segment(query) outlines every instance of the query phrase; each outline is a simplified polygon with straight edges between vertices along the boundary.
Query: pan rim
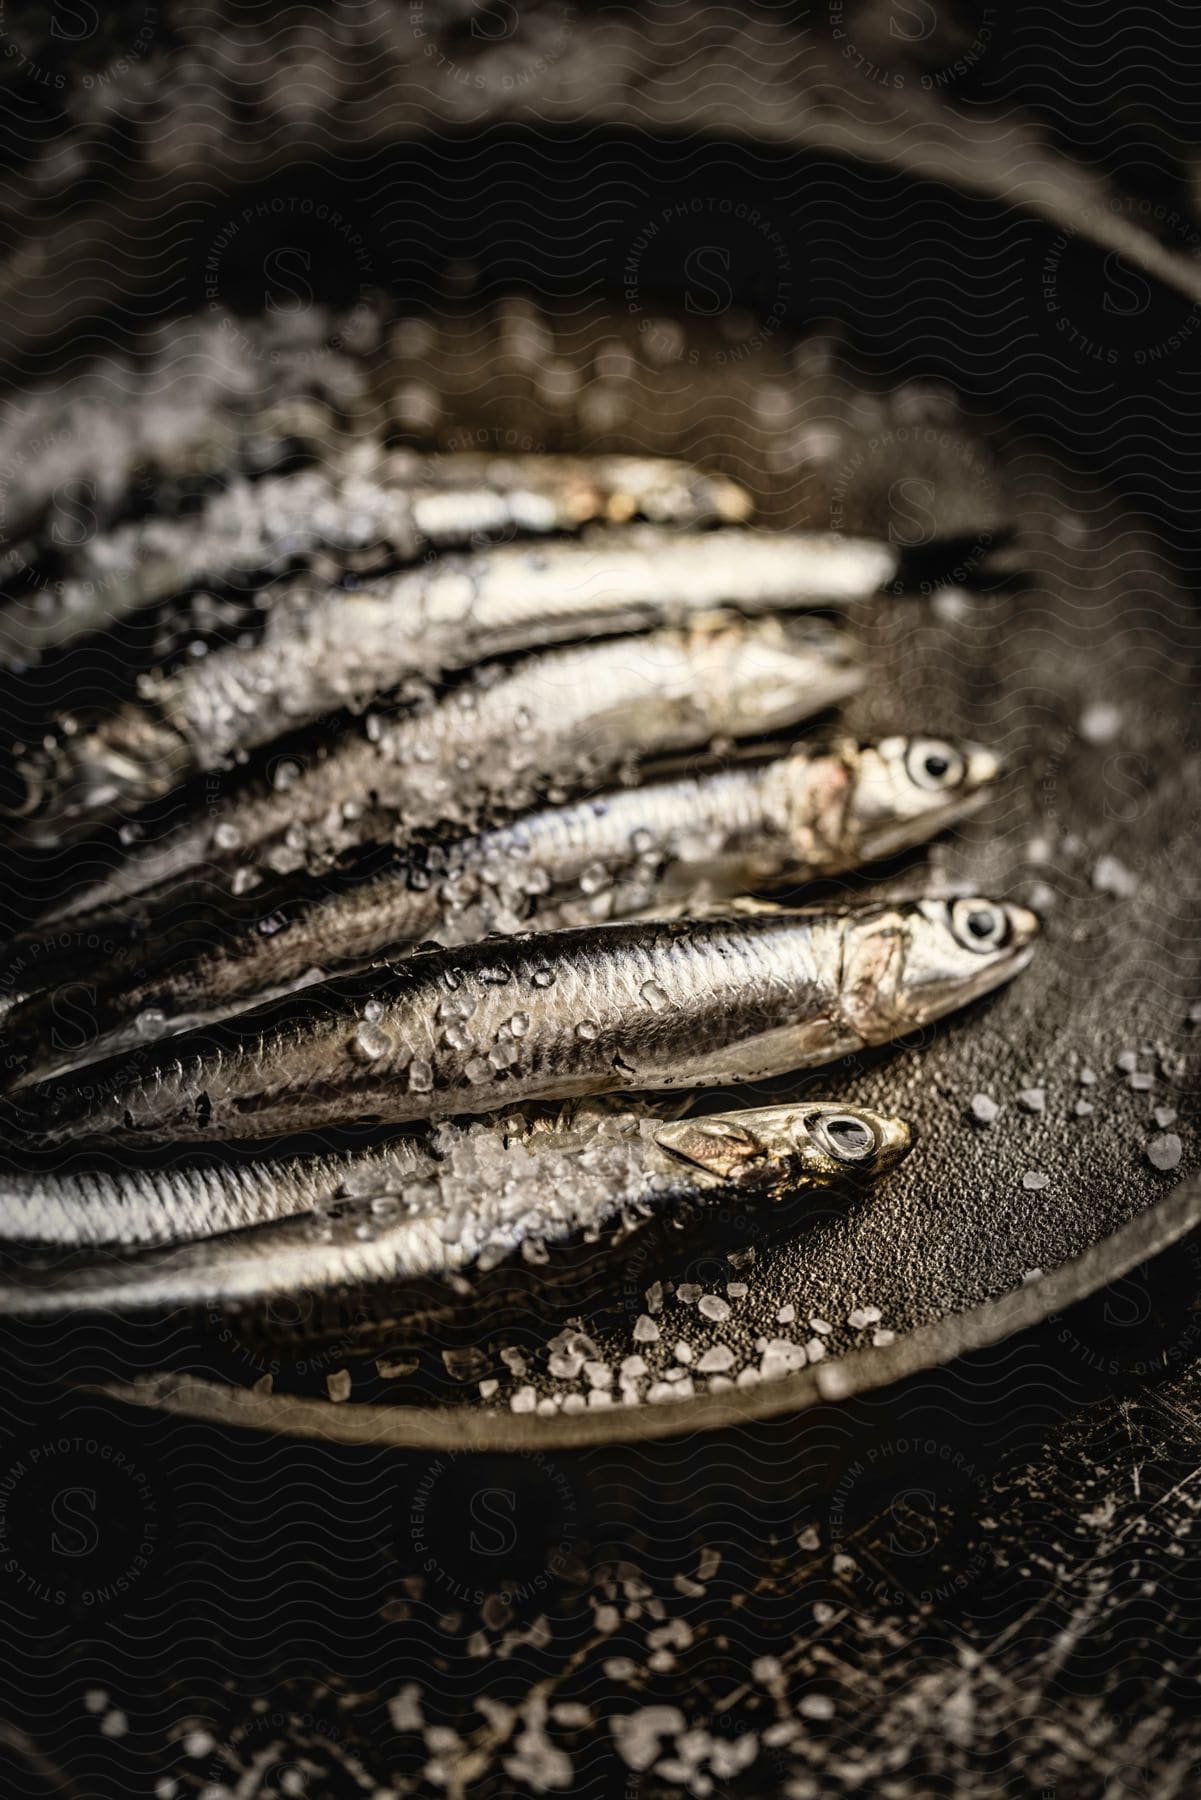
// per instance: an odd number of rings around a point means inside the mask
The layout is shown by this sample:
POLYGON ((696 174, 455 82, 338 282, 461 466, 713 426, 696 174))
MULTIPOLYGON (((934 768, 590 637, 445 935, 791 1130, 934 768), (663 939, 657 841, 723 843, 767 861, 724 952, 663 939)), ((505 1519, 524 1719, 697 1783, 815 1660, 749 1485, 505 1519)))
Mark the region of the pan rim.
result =
POLYGON ((1029 1283, 903 1334, 891 1344, 868 1347, 745 1388, 698 1395, 667 1405, 622 1406, 550 1417, 486 1411, 473 1407, 390 1406, 261 1393, 189 1375, 168 1374, 139 1377, 129 1382, 79 1384, 77 1390, 199 1421, 326 1443, 473 1453, 556 1451, 647 1442, 752 1424, 857 1397, 1002 1341, 1057 1314, 1166 1251, 1201 1222, 1201 1176, 1188 1177, 1106 1237, 1029 1283))

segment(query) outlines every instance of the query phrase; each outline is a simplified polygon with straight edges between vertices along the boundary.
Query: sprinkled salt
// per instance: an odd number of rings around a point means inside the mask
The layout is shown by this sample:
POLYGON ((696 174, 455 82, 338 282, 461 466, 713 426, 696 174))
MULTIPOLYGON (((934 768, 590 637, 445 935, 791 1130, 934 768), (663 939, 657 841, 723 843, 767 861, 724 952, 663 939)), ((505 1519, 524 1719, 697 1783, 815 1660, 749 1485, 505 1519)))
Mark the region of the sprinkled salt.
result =
POLYGON ((718 1295, 706 1294, 699 1300, 698 1310, 703 1316, 716 1322, 724 1322, 730 1317, 731 1309, 727 1301, 722 1299, 718 1295))
POLYGON ((1034 1113, 1041 1113, 1045 1111, 1045 1089, 1041 1087, 1033 1087, 1019 1091, 1019 1104, 1027 1111, 1034 1113))
POLYGON ((1161 1130, 1165 1129, 1176 1121, 1177 1111, 1174 1107, 1160 1106, 1154 1109, 1153 1115, 1155 1123, 1161 1130))
POLYGON ((635 1342, 644 1343, 650 1343, 657 1342, 660 1337, 659 1327, 649 1315, 644 1313, 640 1315, 634 1326, 632 1335, 635 1342))
POLYGON ((1050 1182, 1050 1177, 1044 1173, 1033 1171, 1026 1171, 1023 1175, 1023 1188, 1029 1191, 1040 1191, 1046 1188, 1050 1182))
POLYGON ((726 1284, 726 1293, 731 1300, 744 1299, 749 1291, 747 1284, 743 1282, 730 1282, 726 1284))
POLYGON ((872 1340, 873 1345, 877 1347, 884 1347, 894 1342, 897 1334, 888 1328, 882 1328, 873 1333, 872 1340))
POLYGON ((1087 742, 1094 745, 1102 745, 1112 742, 1122 729, 1122 714, 1119 708, 1107 702, 1095 702, 1085 707, 1080 717, 1078 727, 1079 735, 1087 742))
POLYGON ((795 1321, 796 1317, 796 1306, 790 1303, 780 1307, 777 1311, 777 1321, 781 1323, 791 1323, 795 1321))
POLYGON ((989 1125, 995 1121, 999 1113, 999 1107, 996 1101, 989 1096, 982 1093, 976 1093, 969 1104, 972 1117, 980 1124, 989 1125))
POLYGON ((803 1347, 788 1339, 774 1339, 769 1341, 762 1355, 760 1370, 763 1377, 768 1379, 797 1370, 806 1363, 806 1353, 803 1347))
POLYGON ((720 1344, 711 1347, 704 1352, 696 1365, 698 1372, 703 1374, 724 1373, 731 1368, 735 1360, 734 1352, 728 1345, 720 1344))
POLYGON ((819 1317, 811 1316, 807 1322, 811 1330, 820 1334, 830 1334, 834 1328, 829 1322, 819 1317))
POLYGON ((1174 1133, 1168 1132, 1153 1137, 1148 1143, 1146 1152, 1148 1159, 1155 1169, 1165 1172, 1173 1170, 1180 1164, 1182 1153, 1182 1145, 1180 1137, 1174 1133))
POLYGON ((853 1310, 847 1317, 847 1324, 854 1329, 862 1329, 879 1322, 883 1318, 880 1309, 874 1306, 868 1306, 853 1310))
POLYGON ((1139 885, 1138 877, 1115 857, 1103 854, 1097 861, 1092 871, 1092 885, 1095 891, 1126 899, 1132 898, 1138 891, 1139 885))
POLYGON ((352 1382, 351 1372, 346 1368, 328 1373, 326 1383, 329 1399, 333 1402, 338 1403, 346 1400, 350 1397, 352 1382))
POLYGON ((1091 1086, 1096 1084, 1097 1080, 1097 1074, 1089 1067, 1085 1067, 1080 1071, 1079 1078, 1079 1084, 1082 1086, 1091 1086))
POLYGON ((1093 1103, 1083 1099, 1078 1099, 1075 1104, 1074 1109, 1076 1117, 1085 1117, 1091 1115, 1095 1109, 1093 1103))
POLYGON ((511 1409, 514 1413, 524 1414, 534 1412, 537 1398, 535 1390, 532 1386, 527 1385, 519 1389, 512 1395, 510 1403, 511 1409))
POLYGON ((680 1303, 686 1305, 694 1305, 700 1298, 703 1290, 699 1284, 689 1283, 681 1283, 676 1291, 676 1296, 680 1303))
POLYGON ((653 1382, 647 1392, 647 1399, 652 1405, 692 1396, 693 1391, 691 1378, 686 1376, 683 1380, 673 1383, 666 1380, 653 1382))
POLYGON ((804 1347, 807 1360, 811 1365, 824 1358, 827 1353, 826 1346, 820 1337, 814 1337, 807 1341, 804 1347))
POLYGON ((1137 1071, 1138 1055, 1136 1050, 1128 1048, 1119 1053, 1115 1061, 1115 1065, 1118 1071, 1129 1074, 1137 1071))
POLYGON ((402 1378, 415 1372, 419 1365, 416 1359, 400 1359, 396 1360, 378 1359, 375 1365, 381 1378, 388 1380, 402 1378))
POLYGON ((1154 1085, 1154 1076, 1149 1072, 1134 1071, 1128 1076, 1128 1086, 1135 1091, 1150 1091, 1154 1085))

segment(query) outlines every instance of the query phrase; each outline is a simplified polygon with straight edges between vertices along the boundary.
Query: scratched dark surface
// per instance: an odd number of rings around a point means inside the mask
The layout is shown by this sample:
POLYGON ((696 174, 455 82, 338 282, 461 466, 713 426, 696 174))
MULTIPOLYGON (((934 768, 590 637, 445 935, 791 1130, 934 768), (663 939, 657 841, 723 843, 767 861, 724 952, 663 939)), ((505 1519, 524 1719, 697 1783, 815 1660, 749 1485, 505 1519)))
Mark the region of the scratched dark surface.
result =
MULTIPOLYGON (((778 1302, 838 1312, 877 1303, 883 1328, 907 1331, 1055 1265, 1154 1202, 1193 1159, 1197 744, 1189 685, 1196 649, 1195 358, 1160 346, 1191 337, 1196 308, 1158 298, 1145 324, 1154 364, 1106 355, 1101 258, 1076 266, 1071 343, 1043 302, 1057 231, 993 190, 947 201, 933 182, 820 147, 782 149, 772 92, 730 100, 729 21, 659 6, 629 27, 656 47, 607 112, 538 87, 540 60, 578 83, 589 57, 556 49, 554 4, 521 8, 519 97, 488 110, 461 76, 482 46, 452 7, 335 9, 341 37, 287 14, 274 46, 222 61, 210 26, 221 8, 151 12, 130 0, 86 47, 4 9, 13 183, 3 202, 6 240, 37 247, 4 272, 0 312, 11 382, 43 379, 148 319, 204 304, 206 257, 251 179, 338 199, 370 243, 367 274, 343 258, 330 298, 391 285, 423 315, 378 358, 394 426, 447 444, 659 448, 727 465, 756 487, 768 522, 879 523, 898 467, 929 480, 942 523, 960 528, 952 591, 875 617, 881 682, 853 722, 967 725, 1016 752, 1022 777, 945 855, 945 871, 1053 889, 1042 974, 929 1045, 889 1057, 890 1097, 912 1099, 940 1180, 893 1187, 884 1211, 831 1221, 750 1281, 758 1325, 798 1336, 778 1302), (667 207, 713 194, 758 200, 785 229, 792 274, 785 327, 724 340, 724 361, 682 355, 672 265, 636 248, 667 207), (1168 1177, 1145 1160, 1152 1106, 1176 1107, 1187 1159, 1168 1177), (516 281, 547 308, 498 336, 492 298, 516 281), (1016 507, 1026 556, 999 570, 986 544, 1016 507), (1137 896, 1097 893, 1092 876, 1105 851, 1138 879, 1137 896), (1097 699, 1118 707, 1119 735, 1090 744, 1080 721, 1097 699), (1004 1103, 991 1128, 964 1119, 976 1091, 1004 1103), (1047 1090, 1042 1114, 1016 1101, 1032 1082, 1047 1090), (199 104, 166 104, 198 73, 199 104), (437 32, 438 72, 414 27, 437 32), (404 181, 389 158, 413 139, 404 181), (453 115, 454 142, 427 138, 453 115)), ((82 1341, 47 1329, 3 1356, 6 1437, 0 1483, 4 1793, 92 1797, 607 1796, 1188 1796, 1201 1790, 1196 1513, 1201 1484, 1201 1330, 1194 1236, 1082 1304, 954 1363, 841 1405, 649 1443, 469 1455, 243 1432, 71 1391, 82 1341)), ((1197 157, 1179 93, 1195 44, 1195 8, 1112 20, 1083 5, 995 18, 992 56, 975 58, 973 9, 946 5, 922 68, 957 106, 1025 106, 1049 142, 1167 208, 1164 238, 1192 252, 1197 157)), ((866 139, 894 129, 897 98, 871 71, 895 46, 885 7, 846 8, 856 54, 843 91, 866 139)), ((773 8, 776 23, 841 67, 829 9, 773 8)), ((145 1334, 143 1366, 196 1359, 195 1327, 174 1322, 145 1334)), ((773 259, 761 255, 748 300, 773 306, 773 259)), ((844 1090, 879 1096, 877 1067, 844 1090)))

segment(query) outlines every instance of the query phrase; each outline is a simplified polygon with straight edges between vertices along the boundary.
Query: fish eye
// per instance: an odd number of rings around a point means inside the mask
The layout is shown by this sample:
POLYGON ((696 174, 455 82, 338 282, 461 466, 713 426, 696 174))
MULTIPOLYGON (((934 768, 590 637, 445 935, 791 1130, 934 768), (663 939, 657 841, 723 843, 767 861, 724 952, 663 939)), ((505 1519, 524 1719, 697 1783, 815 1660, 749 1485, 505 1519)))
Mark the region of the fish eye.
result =
POLYGON ((810 1132, 820 1147, 837 1160, 854 1164, 864 1162, 874 1156, 878 1147, 875 1131, 867 1122, 853 1113, 813 1115, 808 1122, 810 1132))
POLYGON ((966 764, 963 756, 953 744, 942 740, 920 738, 912 741, 906 755, 906 772, 916 786, 927 792, 937 792, 951 789, 961 784, 966 774, 966 764))
POLYGON ((955 901, 951 911, 951 928, 958 942, 966 949, 983 953, 1003 947, 1011 933, 1008 915, 1004 908, 989 901, 974 898, 955 901))

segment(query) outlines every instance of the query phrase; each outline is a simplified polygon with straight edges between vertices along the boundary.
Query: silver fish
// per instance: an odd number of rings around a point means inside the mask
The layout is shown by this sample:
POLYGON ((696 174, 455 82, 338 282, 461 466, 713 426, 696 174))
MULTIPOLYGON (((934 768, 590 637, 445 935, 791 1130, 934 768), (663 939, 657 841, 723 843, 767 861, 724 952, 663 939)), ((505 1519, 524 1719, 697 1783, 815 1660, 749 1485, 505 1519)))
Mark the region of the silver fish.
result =
POLYGON ((165 674, 142 678, 139 703, 124 705, 95 727, 18 761, 25 791, 14 808, 32 841, 53 836, 73 819, 95 819, 163 795, 195 771, 217 769, 239 752, 253 749, 336 711, 357 711, 411 677, 467 668, 491 658, 560 643, 678 624, 723 602, 755 613, 870 595, 896 571, 896 556, 887 546, 825 534, 764 533, 734 528, 694 535, 643 525, 621 532, 601 528, 580 540, 553 541, 535 550, 524 544, 505 545, 477 556, 447 556, 415 570, 330 594, 301 579, 272 603, 261 640, 251 647, 228 646, 165 674))
POLYGON ((365 1166, 377 1177, 381 1188, 423 1178, 431 1159, 417 1140, 401 1139, 378 1152, 295 1158, 282 1162, 205 1163, 157 1168, 101 1168, 67 1172, 18 1170, 0 1175, 0 1241, 75 1248, 123 1248, 180 1242, 214 1236, 321 1209, 341 1197, 355 1171, 365 1166))
POLYGON ((669 459, 642 457, 491 457, 477 453, 429 458, 360 441, 345 453, 303 470, 256 480, 234 479, 197 513, 178 518, 153 517, 87 540, 71 560, 71 574, 60 587, 63 608, 81 618, 94 596, 101 595, 105 624, 178 591, 203 584, 258 588, 266 576, 321 553, 362 571, 413 559, 431 549, 502 535, 537 535, 578 529, 585 522, 643 517, 679 524, 743 521, 751 511, 750 497, 734 483, 669 459))
MULTIPOLYGON (((317 865, 369 841, 402 840, 414 830, 448 824, 471 830, 486 810, 525 811, 551 786, 566 797, 668 752, 702 748, 714 739, 775 734, 854 696, 864 677, 853 639, 820 619, 754 620, 713 613, 682 627, 559 650, 497 668, 400 718, 374 717, 333 740, 324 756, 305 767, 290 760, 271 779, 244 786, 162 839, 135 846, 112 872, 57 907, 47 922, 81 917, 86 931, 119 929, 129 899, 202 864, 248 865, 235 890, 260 872, 317 865)), ((42 931, 14 945, 17 958, 35 973, 42 931)), ((52 947, 57 957, 67 948, 60 936, 52 947)))
MULTIPOLYGON (((113 1309, 234 1303, 362 1285, 444 1280, 470 1270, 485 1274, 520 1251, 544 1253, 569 1239, 603 1239, 602 1254, 649 1216, 677 1219, 682 1211, 729 1197, 770 1202, 802 1190, 828 1191, 872 1182, 895 1168, 911 1149, 912 1133, 904 1121, 854 1106, 813 1100, 666 1122, 625 1114, 591 1116, 585 1109, 551 1125, 442 1127, 432 1138, 339 1157, 278 1160, 239 1170, 175 1169, 152 1176, 7 1177, 4 1204, 49 1245, 145 1245, 158 1233, 169 1247, 59 1268, 47 1258, 10 1268, 0 1286, 0 1315, 26 1316, 85 1306, 113 1309), (101 1213, 99 1226, 87 1217, 85 1203, 101 1213)), ((461 1289, 444 1294, 458 1310, 461 1289)))
MULTIPOLYGON (((136 1018, 160 1033, 234 1012, 257 996, 282 992, 318 971, 344 970, 424 941, 459 944, 533 928, 548 930, 660 912, 678 902, 729 897, 759 886, 831 875, 924 839, 977 805, 1001 771, 995 756, 981 747, 930 738, 892 738, 871 746, 845 742, 827 753, 799 751, 772 762, 606 794, 572 807, 548 809, 460 842, 402 855, 382 872, 346 885, 287 878, 208 910, 218 941, 194 950, 207 920, 176 902, 167 935, 149 919, 127 954, 90 975, 89 1024, 99 1035, 136 1018)), ((46 1048, 58 1019, 71 1010, 71 993, 55 987, 7 1015, 4 1041, 46 1048)), ((119 1045, 92 1046, 91 1059, 119 1045)))
POLYGON ((1030 959, 1039 921, 1023 907, 976 898, 869 905, 830 912, 775 909, 761 914, 597 926, 431 951, 314 987, 225 1021, 9 1094, 3 1108, 9 1132, 45 1147, 95 1136, 155 1143, 265 1137, 356 1122, 392 1123, 600 1093, 742 1083, 828 1062, 924 1026, 1012 978, 1030 959))

